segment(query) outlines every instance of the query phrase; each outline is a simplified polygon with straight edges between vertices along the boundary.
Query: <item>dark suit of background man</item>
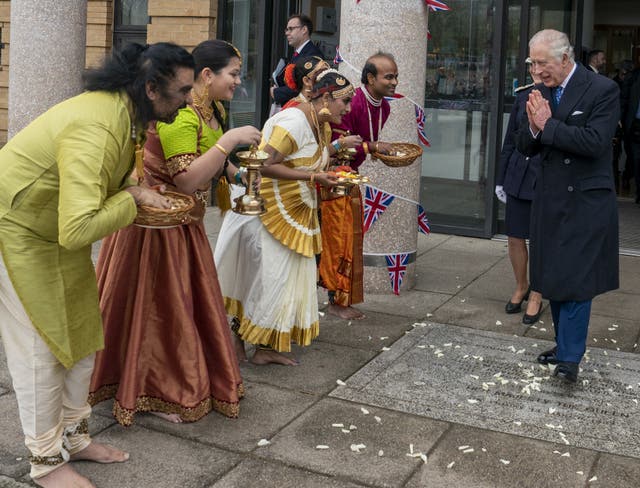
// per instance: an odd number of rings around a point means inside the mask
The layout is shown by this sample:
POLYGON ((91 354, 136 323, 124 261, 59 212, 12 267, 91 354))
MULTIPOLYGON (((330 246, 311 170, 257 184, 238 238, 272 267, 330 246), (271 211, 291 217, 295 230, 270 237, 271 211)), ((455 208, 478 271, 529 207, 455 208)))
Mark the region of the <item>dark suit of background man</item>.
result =
MULTIPOLYGON (((295 50, 290 62, 294 60, 299 56, 305 57, 314 56, 324 58, 322 51, 311 41, 310 37, 313 31, 313 25, 311 20, 308 16, 300 14, 296 14, 289 17, 285 32, 288 43, 295 50)), ((298 94, 286 86, 284 80, 284 69, 277 77, 278 87, 271 87, 271 95, 275 102, 281 106, 298 94)))
POLYGON ((553 30, 543 30, 534 35, 529 44, 531 61, 542 82, 529 96, 526 108, 527 116, 518 135, 518 150, 529 156, 540 155, 541 165, 536 183, 531 218, 531 286, 549 300, 556 334, 556 347, 541 354, 537 360, 543 364, 557 364, 554 375, 571 382, 577 381, 579 364, 585 352, 592 297, 619 287, 618 262, 618 215, 612 168, 612 140, 619 118, 619 89, 616 83, 575 63, 573 51, 566 34, 553 30))
POLYGON ((594 72, 603 74, 606 66, 606 59, 604 51, 598 49, 594 49, 588 53, 588 68, 594 72))
POLYGON ((621 104, 624 111, 622 118, 622 123, 625 136, 629 142, 631 156, 627 153, 627 157, 632 159, 636 185, 636 197, 635 202, 640 204, 640 69, 636 69, 625 76, 621 99, 621 104))

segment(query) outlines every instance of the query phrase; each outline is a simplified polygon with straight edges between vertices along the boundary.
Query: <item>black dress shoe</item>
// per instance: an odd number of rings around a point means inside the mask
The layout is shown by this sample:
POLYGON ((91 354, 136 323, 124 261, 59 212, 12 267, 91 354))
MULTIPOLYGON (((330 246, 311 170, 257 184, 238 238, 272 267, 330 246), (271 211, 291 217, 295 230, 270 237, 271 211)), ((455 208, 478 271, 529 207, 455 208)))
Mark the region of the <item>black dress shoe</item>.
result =
POLYGON ((514 303, 509 300, 505 306, 505 310, 507 314, 513 314, 518 313, 521 311, 522 305, 523 302, 529 299, 530 289, 528 289, 526 293, 523 297, 521 301, 518 303, 514 303))
POLYGON ((568 382, 576 383, 578 378, 579 366, 577 363, 565 362, 559 362, 554 371, 553 375, 562 379, 568 382))
POLYGON ((538 310, 536 314, 532 315, 528 315, 525 311, 524 317, 523 315, 522 323, 525 325, 532 325, 536 323, 539 319, 542 313, 543 304, 541 302, 538 310))
POLYGON ((548 364, 557 364, 558 362, 556 354, 557 350, 557 347, 554 347, 553 349, 543 352, 537 357, 537 361, 541 364, 545 365, 548 364))

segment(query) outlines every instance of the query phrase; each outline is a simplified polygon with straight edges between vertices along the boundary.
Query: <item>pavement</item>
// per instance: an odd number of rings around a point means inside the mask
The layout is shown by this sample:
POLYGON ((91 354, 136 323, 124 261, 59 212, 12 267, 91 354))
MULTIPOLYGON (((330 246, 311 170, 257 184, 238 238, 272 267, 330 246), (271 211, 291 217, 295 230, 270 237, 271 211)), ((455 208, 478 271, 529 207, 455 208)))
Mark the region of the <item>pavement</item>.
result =
MULTIPOLYGON (((522 314, 506 315, 503 307, 514 285, 505 241, 433 234, 419 237, 416 287, 399 295, 368 295, 359 307, 367 316, 365 320, 348 322, 326 314, 321 317, 320 336, 307 348, 293 348, 302 365, 297 367, 241 365, 246 391, 238 420, 212 413, 197 423, 174 425, 147 414, 136 415, 135 425, 125 430, 112 419, 109 401, 96 407, 89 426, 95 439, 114 444, 131 452, 131 460, 119 466, 77 462, 74 467, 101 488, 191 487, 195 488, 260 487, 451 487, 640 487, 640 412, 639 407, 640 257, 620 256, 621 288, 594 299, 587 355, 578 385, 566 385, 535 363, 535 356, 554 339, 550 312, 547 303, 539 323, 526 329, 520 322, 522 314)), ((33 486, 28 477, 29 468, 4 353, 0 353, 0 488, 33 486)), ((205 222, 213 247, 221 221, 216 209, 210 209, 205 222)), ((326 309, 326 295, 319 290, 320 309, 326 309)))

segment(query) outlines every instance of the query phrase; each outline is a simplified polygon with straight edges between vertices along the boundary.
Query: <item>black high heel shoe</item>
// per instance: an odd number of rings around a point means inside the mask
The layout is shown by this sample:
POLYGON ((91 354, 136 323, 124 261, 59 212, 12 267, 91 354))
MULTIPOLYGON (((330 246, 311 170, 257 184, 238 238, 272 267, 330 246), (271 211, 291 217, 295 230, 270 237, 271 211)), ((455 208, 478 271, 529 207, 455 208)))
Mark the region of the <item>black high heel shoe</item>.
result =
POLYGON ((543 306, 542 302, 541 302, 539 307, 537 313, 533 315, 529 315, 525 312, 524 317, 523 315, 522 323, 525 325, 532 325, 536 323, 539 319, 542 313, 543 306))
POLYGON ((529 299, 530 289, 530 287, 519 303, 514 303, 509 300, 505 306, 505 312, 508 314, 512 314, 519 313, 521 310, 523 302, 529 299))

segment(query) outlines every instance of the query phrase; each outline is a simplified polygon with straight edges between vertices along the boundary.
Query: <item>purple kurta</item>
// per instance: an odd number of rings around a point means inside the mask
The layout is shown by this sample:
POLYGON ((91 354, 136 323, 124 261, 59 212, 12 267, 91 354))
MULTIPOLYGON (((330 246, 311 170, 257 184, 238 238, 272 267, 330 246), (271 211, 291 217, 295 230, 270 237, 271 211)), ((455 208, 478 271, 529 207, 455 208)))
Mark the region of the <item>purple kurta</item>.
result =
MULTIPOLYGON (((384 125, 390 114, 390 106, 388 101, 383 98, 380 107, 375 107, 368 102, 362 90, 367 88, 361 87, 356 90, 351 103, 351 112, 343 116, 341 125, 333 126, 334 132, 333 137, 336 138, 342 133, 334 131, 348 131, 353 135, 360 135, 364 142, 369 143, 370 150, 372 148, 370 143, 378 140, 379 134, 379 128, 384 125)), ((362 146, 356 147, 356 154, 354 158, 350 163, 351 167, 357 170, 364 160, 366 155, 362 146)))

